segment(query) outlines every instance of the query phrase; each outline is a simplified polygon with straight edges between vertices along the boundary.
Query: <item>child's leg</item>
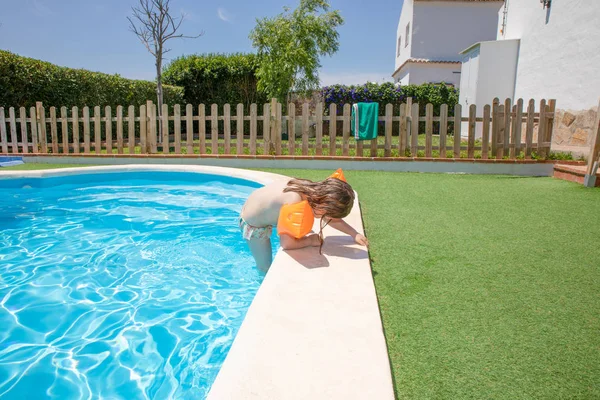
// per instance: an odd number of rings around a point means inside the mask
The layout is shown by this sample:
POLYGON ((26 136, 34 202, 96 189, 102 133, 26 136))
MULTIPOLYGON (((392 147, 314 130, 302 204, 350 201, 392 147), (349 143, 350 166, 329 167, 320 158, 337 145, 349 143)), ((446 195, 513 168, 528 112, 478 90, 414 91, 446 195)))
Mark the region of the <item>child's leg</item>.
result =
POLYGON ((252 238, 249 240, 247 240, 250 250, 256 262, 257 266, 262 272, 266 273, 270 266, 272 262, 272 253, 271 242, 269 238, 252 238))

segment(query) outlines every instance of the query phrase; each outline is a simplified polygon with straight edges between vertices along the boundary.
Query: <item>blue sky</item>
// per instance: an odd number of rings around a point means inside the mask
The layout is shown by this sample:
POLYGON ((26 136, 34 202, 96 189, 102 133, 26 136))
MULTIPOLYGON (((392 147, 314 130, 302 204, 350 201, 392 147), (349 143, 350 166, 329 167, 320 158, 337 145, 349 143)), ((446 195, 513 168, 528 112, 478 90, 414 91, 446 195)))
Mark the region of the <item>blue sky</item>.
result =
MULTIPOLYGON (((64 66, 118 74, 128 78, 141 79, 154 79, 153 58, 128 28, 127 17, 138 0, 0 0, 0 48, 22 55, 47 61, 64 66)), ((323 84, 340 83, 347 84, 389 80, 394 68, 395 34, 403 0, 330 0, 331 7, 340 11, 346 22, 340 29, 340 50, 336 55, 322 59, 321 79, 323 84)), ((170 42, 171 51, 166 57, 174 57, 185 54, 213 52, 249 52, 253 50, 248 35, 258 18, 275 15, 283 11, 283 6, 295 7, 300 0, 172 0, 172 8, 187 15, 181 31, 190 35, 204 31, 204 36, 198 39, 174 40, 170 42)))

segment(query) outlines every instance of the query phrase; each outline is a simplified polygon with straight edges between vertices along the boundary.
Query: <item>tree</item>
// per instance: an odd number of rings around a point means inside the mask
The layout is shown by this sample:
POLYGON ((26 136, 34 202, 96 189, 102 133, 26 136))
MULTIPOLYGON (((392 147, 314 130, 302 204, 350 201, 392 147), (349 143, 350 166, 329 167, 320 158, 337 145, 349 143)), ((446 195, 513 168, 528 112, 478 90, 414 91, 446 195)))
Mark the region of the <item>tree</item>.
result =
MULTIPOLYGON (((177 33, 184 19, 183 13, 180 18, 173 18, 170 12, 170 4, 171 0, 139 0, 139 7, 132 7, 133 17, 127 17, 130 23, 130 30, 137 35, 140 40, 151 54, 155 57, 155 61, 157 81, 157 92, 158 116, 162 116, 163 93, 162 86, 162 65, 164 55, 171 50, 165 47, 166 42, 175 38, 199 38, 203 33, 193 36, 188 36, 177 33)), ((162 141, 162 124, 159 124, 160 137, 162 141)))
POLYGON ((283 102, 291 90, 305 93, 318 88, 320 84, 318 70, 321 66, 319 60, 321 56, 335 54, 339 48, 339 35, 336 28, 344 23, 338 10, 329 11, 330 7, 327 0, 300 0, 300 4, 291 14, 289 8, 285 7, 284 12, 273 18, 265 18, 257 20, 257 24, 251 33, 250 38, 260 57, 260 64, 257 72, 258 82, 258 89, 264 92, 270 97, 274 97, 283 102))

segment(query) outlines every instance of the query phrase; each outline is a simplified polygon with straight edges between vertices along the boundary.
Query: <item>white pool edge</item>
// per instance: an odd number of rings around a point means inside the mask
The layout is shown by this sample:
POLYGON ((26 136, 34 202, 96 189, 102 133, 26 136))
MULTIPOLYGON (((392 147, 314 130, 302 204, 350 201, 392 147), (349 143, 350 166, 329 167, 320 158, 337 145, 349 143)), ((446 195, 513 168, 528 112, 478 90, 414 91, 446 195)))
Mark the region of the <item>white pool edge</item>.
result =
MULTIPOLYGON (((225 361, 208 395, 208 400, 243 399, 316 399, 371 399, 383 400, 394 399, 392 378, 388 355, 368 254, 364 248, 354 244, 350 238, 328 227, 324 231, 325 235, 324 256, 319 255, 317 248, 278 252, 250 307, 225 361)), ((270 173, 212 166, 170 165, 120 165, 24 171, 0 171, 0 178, 37 178, 112 172, 161 171, 205 173, 243 179, 264 184, 287 177, 270 173)), ((360 232, 364 232, 358 199, 346 221, 360 232)))

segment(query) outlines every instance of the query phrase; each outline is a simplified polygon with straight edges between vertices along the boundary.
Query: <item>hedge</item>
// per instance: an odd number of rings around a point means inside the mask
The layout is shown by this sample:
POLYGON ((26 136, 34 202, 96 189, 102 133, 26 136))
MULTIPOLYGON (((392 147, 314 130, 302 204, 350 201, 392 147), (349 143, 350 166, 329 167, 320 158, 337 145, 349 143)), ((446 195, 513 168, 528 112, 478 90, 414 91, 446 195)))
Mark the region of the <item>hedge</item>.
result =
POLYGON ((217 104, 221 106, 226 103, 233 104, 243 103, 246 107, 253 103, 261 104, 268 102, 267 96, 257 91, 257 83, 256 72, 258 68, 258 57, 254 54, 235 53, 227 55, 223 54, 190 55, 176 58, 163 69, 163 79, 165 83, 183 87, 185 102, 193 104, 217 104))
POLYGON ((324 87, 321 94, 324 100, 326 107, 333 103, 338 104, 338 110, 340 110, 339 105, 361 102, 378 102, 381 116, 385 113, 385 105, 389 103, 396 106, 406 101, 407 97, 413 97, 413 103, 418 103, 422 105, 421 112, 424 113, 426 103, 431 103, 434 107, 434 114, 439 115, 440 104, 448 104, 449 114, 453 115, 454 106, 458 103, 458 90, 451 86, 443 84, 430 84, 397 86, 392 83, 388 82, 383 84, 371 83, 354 86, 336 85, 324 87))
MULTIPOLYGON (((20 56, 7 51, 0 50, 0 106, 7 107, 27 107, 34 106, 36 101, 44 102, 44 106, 66 107, 79 106, 109 106, 114 107, 118 105, 127 106, 131 105, 138 106, 149 100, 156 102, 156 83, 148 81, 126 79, 118 75, 112 75, 80 69, 75 69, 57 66, 48 62, 20 56)), ((168 86, 163 86, 165 102, 170 105, 183 103, 183 88, 168 86)))

